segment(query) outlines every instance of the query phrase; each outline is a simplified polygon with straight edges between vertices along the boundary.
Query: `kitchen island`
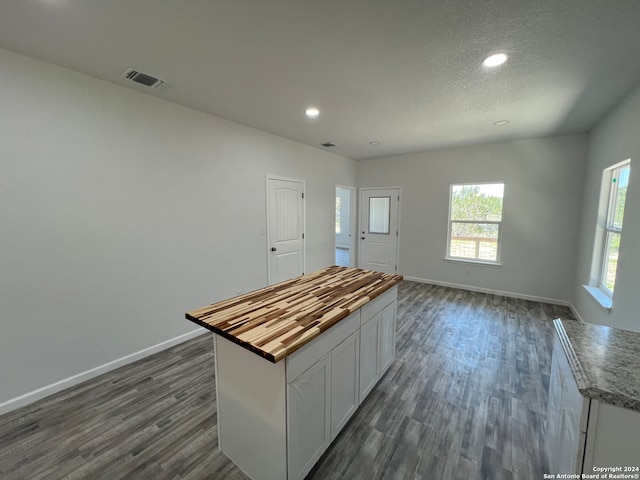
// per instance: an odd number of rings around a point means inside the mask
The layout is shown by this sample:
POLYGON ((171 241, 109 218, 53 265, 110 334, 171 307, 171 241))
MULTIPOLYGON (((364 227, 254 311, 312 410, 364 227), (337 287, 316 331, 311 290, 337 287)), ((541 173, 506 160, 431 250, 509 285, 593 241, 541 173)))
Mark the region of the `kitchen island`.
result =
POLYGON ((402 276, 351 268, 333 266, 303 276, 188 312, 186 318, 214 332, 214 347, 219 448, 252 479, 301 479, 305 477, 392 363, 395 353, 395 327, 397 288, 402 276))
POLYGON ((549 390, 546 437, 546 446, 551 474, 572 474, 601 475, 613 473, 632 476, 608 478, 637 478, 640 472, 640 333, 575 321, 555 319, 555 336, 549 390), (608 467, 620 470, 601 470, 608 467))

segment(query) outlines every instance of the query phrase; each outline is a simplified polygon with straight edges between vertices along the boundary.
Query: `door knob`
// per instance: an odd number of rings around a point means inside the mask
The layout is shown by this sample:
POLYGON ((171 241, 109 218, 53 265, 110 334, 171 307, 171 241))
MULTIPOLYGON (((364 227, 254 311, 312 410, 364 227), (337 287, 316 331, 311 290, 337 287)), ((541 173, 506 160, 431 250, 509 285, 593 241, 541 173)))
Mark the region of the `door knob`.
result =
POLYGON ((277 248, 276 247, 272 247, 271 250, 273 252, 277 251, 277 248))
POLYGON ((363 237, 361 237, 362 240, 366 240, 365 239, 364 235, 363 237))

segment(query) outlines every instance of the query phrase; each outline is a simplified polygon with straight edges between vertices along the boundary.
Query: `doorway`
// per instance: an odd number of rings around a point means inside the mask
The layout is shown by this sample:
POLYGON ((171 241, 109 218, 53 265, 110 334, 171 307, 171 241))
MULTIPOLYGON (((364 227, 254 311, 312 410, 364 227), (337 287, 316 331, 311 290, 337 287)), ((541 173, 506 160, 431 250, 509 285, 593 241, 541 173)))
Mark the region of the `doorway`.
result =
POLYGON ((360 207, 359 252, 359 260, 358 264, 360 268, 388 273, 396 273, 398 269, 399 211, 400 203, 400 190, 397 186, 392 188, 360 188, 360 207))
POLYGON ((336 193, 335 232, 335 264, 339 266, 350 267, 355 267, 355 261, 356 214, 355 203, 355 188, 346 186, 337 185, 335 189, 336 193))

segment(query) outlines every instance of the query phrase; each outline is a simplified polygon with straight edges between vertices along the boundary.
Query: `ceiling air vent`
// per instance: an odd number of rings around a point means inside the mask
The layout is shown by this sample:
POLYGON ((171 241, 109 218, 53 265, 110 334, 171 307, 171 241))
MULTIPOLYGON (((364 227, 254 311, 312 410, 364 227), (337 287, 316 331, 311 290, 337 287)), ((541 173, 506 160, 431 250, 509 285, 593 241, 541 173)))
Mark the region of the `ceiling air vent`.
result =
POLYGON ((321 144, 324 147, 331 148, 329 147, 334 147, 337 145, 329 141, 321 144))
POLYGON ((153 88, 156 88, 166 83, 166 82, 158 78, 148 74, 143 73, 137 70, 130 68, 123 75, 124 77, 142 85, 153 88))

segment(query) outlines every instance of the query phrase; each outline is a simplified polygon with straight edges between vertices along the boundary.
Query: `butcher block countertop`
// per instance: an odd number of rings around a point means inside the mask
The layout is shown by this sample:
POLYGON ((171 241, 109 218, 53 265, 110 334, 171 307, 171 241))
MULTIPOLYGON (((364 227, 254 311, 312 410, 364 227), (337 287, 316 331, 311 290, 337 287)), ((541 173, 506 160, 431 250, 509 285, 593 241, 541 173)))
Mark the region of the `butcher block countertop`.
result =
POLYGON ((236 297, 187 312, 186 318, 275 363, 294 352, 361 307, 401 281, 403 276, 352 268, 333 266, 236 297))

